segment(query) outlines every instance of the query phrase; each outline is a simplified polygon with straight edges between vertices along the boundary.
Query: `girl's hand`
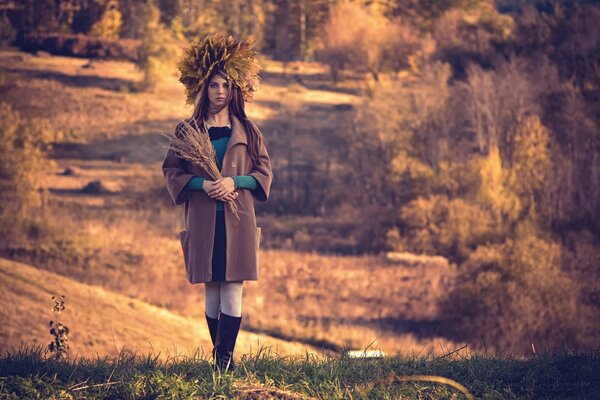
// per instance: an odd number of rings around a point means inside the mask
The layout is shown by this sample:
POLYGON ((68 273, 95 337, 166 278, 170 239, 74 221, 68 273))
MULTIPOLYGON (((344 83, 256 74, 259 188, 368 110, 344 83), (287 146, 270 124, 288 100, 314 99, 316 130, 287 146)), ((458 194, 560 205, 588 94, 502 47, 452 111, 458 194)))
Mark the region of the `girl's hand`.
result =
POLYGON ((227 202, 232 201, 233 201, 238 197, 239 193, 237 192, 233 192, 231 193, 226 195, 219 198, 216 199, 218 200, 227 202))
POLYGON ((235 192, 234 181, 232 177, 224 177, 214 181, 205 180, 203 188, 211 198, 222 201, 233 201, 239 194, 235 192))

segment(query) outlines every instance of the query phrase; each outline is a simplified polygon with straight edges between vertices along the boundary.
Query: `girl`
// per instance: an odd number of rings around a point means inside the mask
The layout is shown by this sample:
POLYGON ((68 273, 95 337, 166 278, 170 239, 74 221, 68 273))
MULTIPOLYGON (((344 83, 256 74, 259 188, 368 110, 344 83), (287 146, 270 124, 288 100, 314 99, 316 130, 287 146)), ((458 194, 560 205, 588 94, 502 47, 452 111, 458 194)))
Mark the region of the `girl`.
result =
MULTIPOLYGON (((180 80, 187 86, 188 100, 193 99, 194 111, 188 122, 193 126, 205 127, 215 150, 217 165, 223 177, 214 181, 202 168, 177 157, 171 148, 167 151, 162 168, 168 190, 176 204, 185 204, 185 230, 179 233, 189 283, 205 283, 205 315, 213 345, 213 356, 217 367, 231 370, 235 368, 233 353, 242 317, 242 300, 243 280, 258 280, 258 245, 261 229, 256 227, 254 200, 267 201, 272 180, 270 160, 261 131, 245 116, 244 101, 251 99, 251 92, 257 89, 257 63, 253 56, 252 41, 239 42, 231 37, 225 39, 219 35, 214 35, 189 49, 179 66, 182 73, 180 80), (227 205, 228 201, 235 201, 240 211, 237 217, 227 205)), ((180 135, 181 123, 176 127, 176 133, 180 135)))

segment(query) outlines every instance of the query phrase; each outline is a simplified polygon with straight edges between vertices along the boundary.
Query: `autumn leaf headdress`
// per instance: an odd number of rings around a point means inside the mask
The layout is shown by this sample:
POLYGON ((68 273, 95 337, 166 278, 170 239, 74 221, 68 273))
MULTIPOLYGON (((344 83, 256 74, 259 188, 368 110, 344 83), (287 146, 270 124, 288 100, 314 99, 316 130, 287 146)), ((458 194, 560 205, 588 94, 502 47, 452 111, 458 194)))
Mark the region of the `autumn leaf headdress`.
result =
POLYGON ((256 57, 258 52, 254 47, 254 36, 250 35, 246 41, 238 41, 231 35, 226 38, 217 33, 204 37, 201 41, 194 43, 184 51, 184 55, 178 64, 180 75, 179 81, 184 84, 187 94, 186 104, 192 105, 203 84, 215 67, 225 71, 230 79, 240 88, 245 102, 251 102, 253 93, 258 89, 260 80, 258 73, 261 67, 256 57))

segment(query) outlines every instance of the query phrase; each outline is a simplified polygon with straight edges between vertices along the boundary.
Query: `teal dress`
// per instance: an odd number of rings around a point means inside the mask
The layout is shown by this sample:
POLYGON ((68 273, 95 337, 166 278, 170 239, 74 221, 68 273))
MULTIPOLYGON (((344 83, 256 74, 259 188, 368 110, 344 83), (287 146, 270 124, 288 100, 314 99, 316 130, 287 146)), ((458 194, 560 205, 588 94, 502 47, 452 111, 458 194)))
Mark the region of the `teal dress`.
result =
MULTIPOLYGON (((218 282, 225 281, 226 264, 226 239, 224 213, 224 208, 225 202, 217 200, 215 230, 215 236, 213 249, 212 266, 212 282, 218 282)), ((209 127, 208 132, 217 157, 217 165, 220 171, 222 170, 222 163, 226 147, 231 135, 231 125, 219 127, 209 127)), ((244 175, 240 176, 233 176, 234 184, 235 189, 247 189, 252 190, 256 189, 258 184, 255 178, 249 175, 244 175)), ((195 176, 188 181, 183 190, 203 190, 202 188, 205 178, 197 176, 195 176)))

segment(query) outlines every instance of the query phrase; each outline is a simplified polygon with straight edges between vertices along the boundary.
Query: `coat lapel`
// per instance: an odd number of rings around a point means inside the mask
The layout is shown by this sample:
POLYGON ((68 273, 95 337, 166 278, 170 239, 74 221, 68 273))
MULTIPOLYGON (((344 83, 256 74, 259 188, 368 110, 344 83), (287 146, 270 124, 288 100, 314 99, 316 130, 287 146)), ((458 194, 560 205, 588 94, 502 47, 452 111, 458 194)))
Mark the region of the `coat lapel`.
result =
POLYGON ((230 120, 232 125, 232 129, 231 136, 227 144, 224 156, 226 155, 230 148, 237 144, 241 143, 246 144, 248 143, 246 134, 243 126, 240 120, 232 114, 230 114, 230 120))

